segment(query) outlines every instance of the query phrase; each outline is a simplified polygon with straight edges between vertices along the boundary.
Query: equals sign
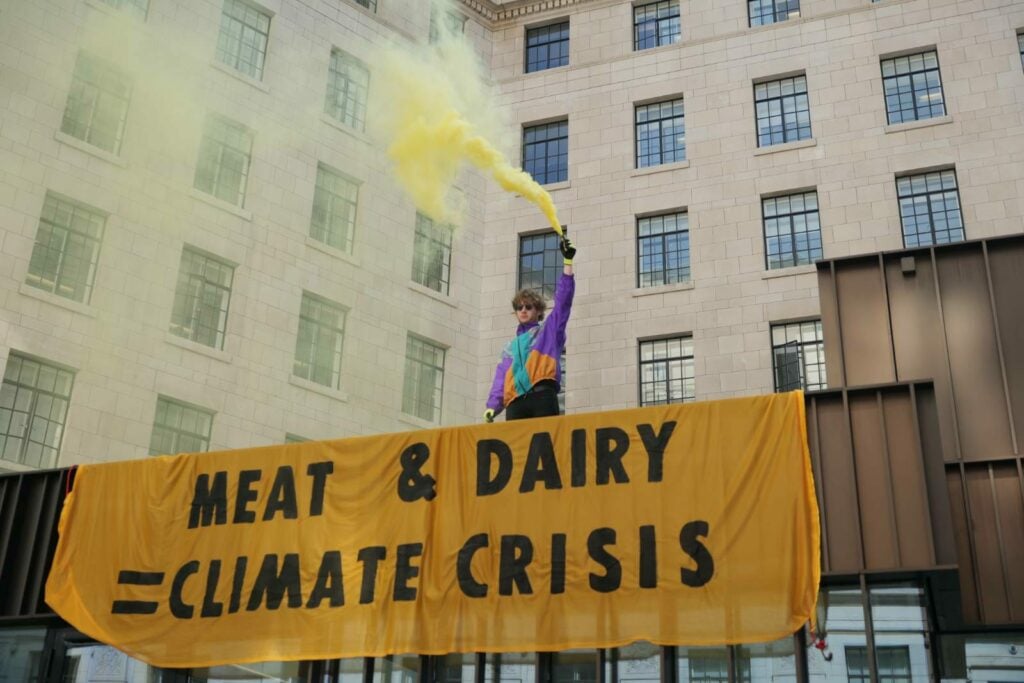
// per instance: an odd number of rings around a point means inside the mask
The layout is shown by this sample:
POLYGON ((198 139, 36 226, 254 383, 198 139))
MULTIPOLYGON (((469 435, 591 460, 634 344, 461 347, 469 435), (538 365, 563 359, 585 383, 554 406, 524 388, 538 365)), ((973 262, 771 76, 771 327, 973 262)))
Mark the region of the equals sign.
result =
MULTIPOLYGON (((160 586, 163 582, 166 575, 162 572, 144 572, 128 570, 123 570, 119 572, 117 584, 122 585, 151 586, 160 586)), ((140 614, 152 614, 156 612, 159 603, 154 601, 124 600, 115 600, 112 605, 111 614, 118 614, 133 615, 140 614)))

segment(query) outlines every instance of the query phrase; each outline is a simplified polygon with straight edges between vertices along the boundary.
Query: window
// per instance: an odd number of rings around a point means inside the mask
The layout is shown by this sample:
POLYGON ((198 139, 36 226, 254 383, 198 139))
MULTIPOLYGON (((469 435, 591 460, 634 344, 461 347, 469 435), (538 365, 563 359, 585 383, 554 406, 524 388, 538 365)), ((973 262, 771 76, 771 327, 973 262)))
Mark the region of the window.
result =
POLYGON ((535 28, 527 28, 526 33, 526 72, 529 73, 566 65, 569 60, 569 21, 535 28))
POLYGON ((881 66, 888 124, 894 124, 931 118, 945 115, 944 101, 937 55, 935 50, 921 53, 882 60, 881 66))
POLYGON ((325 106, 325 113, 342 123, 357 130, 364 131, 369 81, 369 71, 361 61, 339 49, 333 49, 331 55, 325 106))
POLYGON ((637 231, 638 287, 648 287, 690 281, 690 254, 688 214, 684 211, 667 214, 637 218, 637 231))
POLYGON ((806 79, 803 75, 759 83, 754 85, 756 116, 757 120, 758 146, 762 147, 808 139, 812 137, 806 79))
POLYGON ((320 164, 317 171, 316 186, 313 201, 313 210, 310 228, 310 235, 313 239, 348 253, 352 251, 358 201, 359 184, 354 180, 325 166, 320 164))
POLYGON ((69 406, 74 376, 73 371, 44 361, 31 358, 12 351, 9 355, 0 392, 0 459, 36 468, 51 468, 56 466, 69 406))
POLYGON ((523 133, 523 169, 533 177, 540 185, 566 181, 568 177, 568 122, 564 120, 547 124, 525 127, 523 133))
POLYGON ((427 217, 417 212, 416 217, 412 274, 413 281, 443 294, 447 295, 449 291, 450 270, 453 228, 446 224, 439 225, 427 217))
POLYGON ((432 4, 431 8, 429 28, 429 41, 431 44, 436 43, 442 38, 442 34, 455 36, 463 34, 466 21, 466 17, 456 12, 449 10, 440 10, 436 4, 432 4))
POLYGON ((554 231, 540 234, 520 236, 519 251, 518 289, 532 289, 541 293, 548 299, 552 299, 559 276, 563 270, 563 259, 559 247, 559 237, 554 231))
POLYGON ((695 400, 695 376, 693 342, 690 336, 641 341, 639 345, 640 365, 640 406, 661 405, 695 400))
MULTIPOLYGON (((734 651, 737 670, 737 680, 743 683, 796 683, 796 656, 804 657, 803 653, 795 647, 794 636, 788 635, 778 640, 766 643, 737 645, 734 651)), ((810 675, 808 680, 816 680, 816 676, 810 675)))
POLYGON ((183 252, 172 312, 170 331, 176 335, 218 349, 223 347, 233 276, 234 266, 186 247, 183 252))
MULTIPOLYGON (((878 665, 878 680, 883 683, 911 683, 912 679, 911 673, 909 651, 908 647, 876 646, 875 651, 876 660, 878 665)), ((870 683, 870 672, 868 664, 867 648, 860 646, 846 646, 845 653, 849 683, 870 683)))
POLYGON ((47 192, 42 211, 26 279, 29 285, 81 303, 88 303, 91 296, 106 217, 97 211, 47 192))
POLYGON ((431 342, 409 334, 407 338, 407 344, 402 409, 404 413, 418 417, 424 420, 436 423, 440 422, 445 357, 446 349, 431 342))
POLYGON ((729 653, 726 647, 719 648, 678 648, 678 661, 679 675, 678 680, 682 683, 726 683, 730 680, 729 671, 729 653))
POLYGON ((63 133, 115 155, 119 153, 124 131, 132 88, 131 82, 126 75, 107 62, 80 51, 75 67, 61 127, 63 133))
POLYGON ((149 455, 171 455, 181 453, 192 453, 208 451, 214 413, 199 407, 159 395, 149 450, 149 455))
POLYGON ((240 0, 224 0, 216 53, 217 60, 256 80, 262 80, 271 16, 240 0))
POLYGON ((812 263, 822 257, 822 247, 817 198, 815 191, 762 199, 762 206, 765 240, 766 262, 768 270, 812 263))
POLYGON ((375 13, 377 9, 377 0, 354 0, 357 4, 375 13))
POLYGON ((251 155, 252 135, 245 126, 220 116, 211 114, 207 117, 200 146, 194 185, 196 189, 239 207, 243 206, 251 155))
POLYGON ((799 0, 748 0, 748 11, 749 23, 750 27, 777 23, 785 21, 791 17, 800 17, 800 5, 799 0))
POLYGON ((1017 32, 1018 51, 1019 50, 1022 66, 1024 69, 1024 30, 1017 32))
POLYGON ((145 20, 148 12, 148 8, 149 0, 102 0, 107 4, 119 10, 133 14, 139 18, 145 20))
POLYGON ((302 296, 293 372, 295 376, 332 388, 338 388, 340 384, 341 361, 346 317, 346 309, 334 303, 306 292, 302 296))
POLYGON ((897 178, 897 188, 904 243, 906 247, 923 246, 963 241, 965 234, 959 201, 957 179, 953 169, 906 176, 897 178))
POLYGON ((684 107, 682 97, 674 100, 644 105, 635 106, 635 127, 636 167, 641 168, 686 160, 684 107))
POLYGON ((641 50, 674 43, 680 41, 680 13, 678 0, 670 0, 637 5, 633 6, 634 50, 641 50))
POLYGON ((824 349, 821 320, 808 321, 771 325, 773 368, 775 380, 775 391, 782 392, 803 389, 809 391, 826 389, 826 379, 824 349))

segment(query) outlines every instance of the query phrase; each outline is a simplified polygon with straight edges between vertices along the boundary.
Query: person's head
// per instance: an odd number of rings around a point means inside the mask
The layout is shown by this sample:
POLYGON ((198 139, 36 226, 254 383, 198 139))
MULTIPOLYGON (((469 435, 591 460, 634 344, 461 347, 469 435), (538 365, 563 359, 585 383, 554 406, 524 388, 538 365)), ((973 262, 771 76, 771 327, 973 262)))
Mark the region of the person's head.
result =
POLYGON ((543 319, 546 308, 546 303, 541 295, 534 290, 524 289, 516 293, 512 300, 513 310, 520 324, 537 322, 543 319))

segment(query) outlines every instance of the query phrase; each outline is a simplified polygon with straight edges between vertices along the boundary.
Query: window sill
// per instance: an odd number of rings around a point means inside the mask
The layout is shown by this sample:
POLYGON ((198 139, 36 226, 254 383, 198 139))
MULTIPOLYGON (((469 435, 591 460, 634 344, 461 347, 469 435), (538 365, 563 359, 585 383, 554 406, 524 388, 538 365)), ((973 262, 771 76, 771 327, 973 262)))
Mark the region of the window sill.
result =
POLYGON ((247 221, 252 221, 252 213, 244 209, 201 191, 193 187, 190 191, 190 196, 203 202, 241 218, 247 221))
POLYGON ((232 363, 232 355, 220 349, 215 348, 177 336, 171 332, 166 332, 165 341, 173 345, 191 352, 199 354, 220 362, 228 364, 232 363))
POLYGON ((445 304, 455 309, 459 308, 458 304, 452 299, 450 295, 447 296, 414 281, 408 282, 408 288, 413 291, 445 304))
POLYGON ((643 287, 634 289, 632 293, 632 297, 640 297, 652 295, 691 290, 696 287, 691 279, 690 281, 649 287, 643 287))
POLYGON ((92 145, 58 130, 53 137, 59 142, 119 167, 123 168, 127 168, 127 162, 119 156, 92 145))
POLYGON ((401 412, 398 417, 399 422, 412 426, 418 429, 435 429, 441 426, 437 423, 432 422, 401 412))
POLYGON ((131 12, 125 12, 118 9, 99 0, 85 0, 86 5, 95 9, 103 12, 111 16, 119 16, 123 15, 141 23, 145 21, 144 19, 131 12))
POLYGON ((325 112, 321 112, 320 117, 321 121, 326 124, 368 145, 372 145, 372 141, 365 132, 352 127, 332 117, 325 112))
POLYGON ((803 265, 781 268, 767 271, 761 274, 761 279, 769 279, 815 273, 817 269, 815 264, 801 264, 803 265))
POLYGON ((348 402, 348 396, 344 391, 325 386, 315 382, 298 377, 293 374, 289 374, 289 383, 294 386, 319 394, 340 402, 348 402))
POLYGON ((270 92, 269 86, 262 81, 251 77, 227 65, 217 61, 213 61, 209 63, 213 68, 223 73, 266 93, 270 92))
POLYGON ((658 45, 645 48, 638 48, 634 47, 632 51, 633 54, 648 54, 657 51, 665 51, 672 48, 678 48, 683 45, 683 41, 681 37, 673 42, 662 45, 658 45))
POLYGON ((96 312, 90 305, 78 302, 38 288, 23 282, 19 288, 19 293, 26 296, 37 299, 46 303, 69 310, 73 312, 93 318, 96 318, 96 312))
POLYGON ((564 181, 560 181, 548 184, 540 185, 548 192, 571 188, 571 180, 566 180, 564 181))
POLYGON ((884 127, 884 133, 888 134, 928 127, 948 124, 954 122, 951 115, 944 116, 895 124, 889 124, 884 127))
POLYGON ((758 156, 812 147, 817 146, 816 138, 811 138, 792 142, 773 145, 759 148, 754 151, 754 156, 758 156))
POLYGON ((674 162, 666 164, 661 164, 640 168, 633 169, 630 174, 632 177, 649 175, 661 172, 668 172, 676 170, 685 169, 690 167, 690 160, 683 160, 685 161, 674 162))
POLYGON ((525 65, 521 62, 523 68, 522 77, 531 77, 536 75, 554 73, 561 71, 568 71, 572 65, 571 62, 564 65, 531 71, 527 71, 525 65))
POLYGON ((307 235, 305 241, 306 246, 323 253, 347 262, 357 267, 361 266, 360 261, 355 256, 350 253, 329 245, 307 235))

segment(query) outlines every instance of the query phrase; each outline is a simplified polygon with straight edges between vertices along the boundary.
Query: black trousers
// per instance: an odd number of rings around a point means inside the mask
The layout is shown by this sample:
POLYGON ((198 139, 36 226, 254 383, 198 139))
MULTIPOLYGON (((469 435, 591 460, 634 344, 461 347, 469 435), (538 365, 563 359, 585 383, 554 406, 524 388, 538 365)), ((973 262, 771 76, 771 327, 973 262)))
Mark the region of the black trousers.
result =
POLYGON ((560 414, 557 391, 550 388, 545 387, 533 391, 512 401, 506 408, 506 421, 538 417, 556 416, 560 414))

